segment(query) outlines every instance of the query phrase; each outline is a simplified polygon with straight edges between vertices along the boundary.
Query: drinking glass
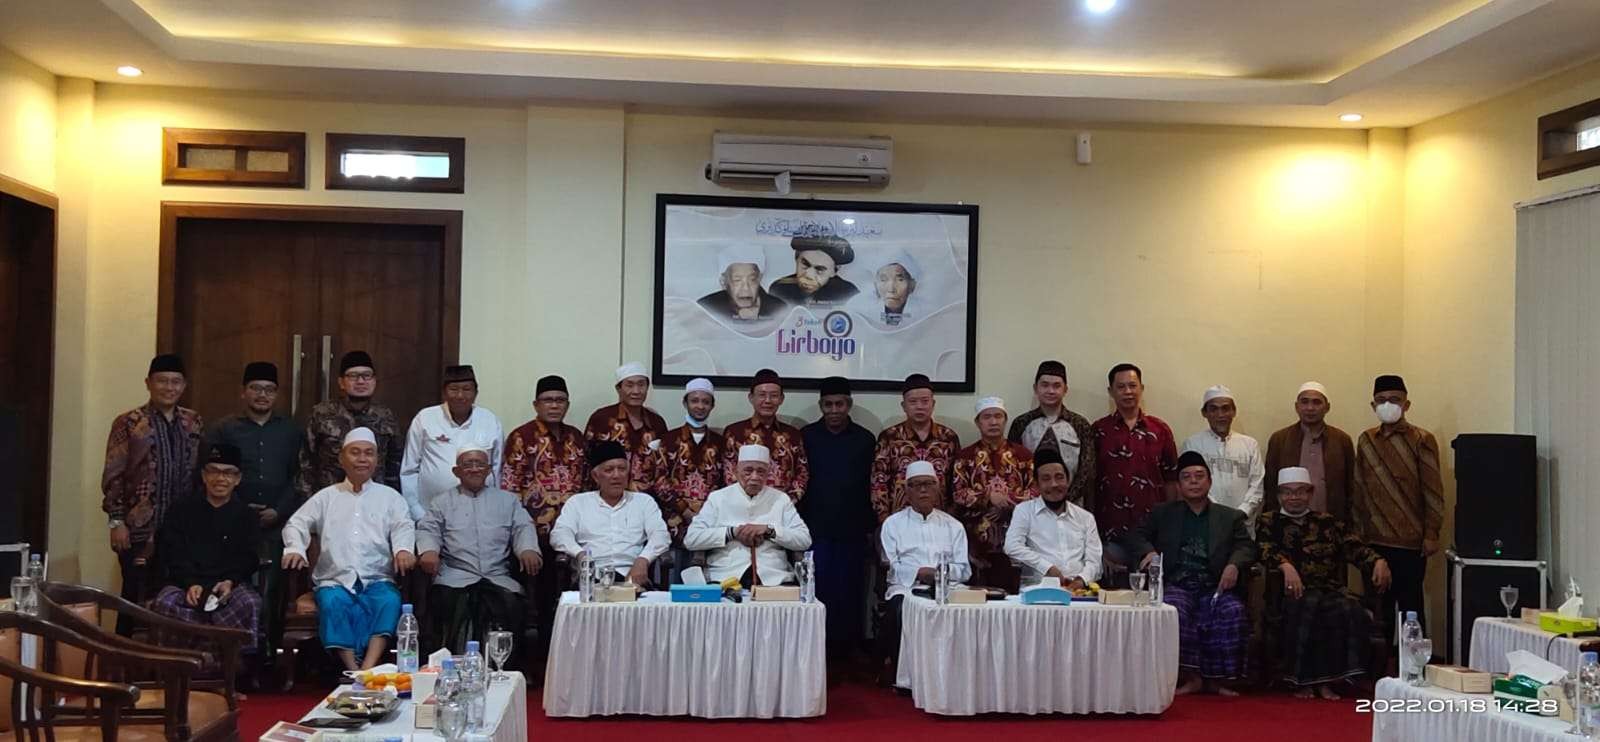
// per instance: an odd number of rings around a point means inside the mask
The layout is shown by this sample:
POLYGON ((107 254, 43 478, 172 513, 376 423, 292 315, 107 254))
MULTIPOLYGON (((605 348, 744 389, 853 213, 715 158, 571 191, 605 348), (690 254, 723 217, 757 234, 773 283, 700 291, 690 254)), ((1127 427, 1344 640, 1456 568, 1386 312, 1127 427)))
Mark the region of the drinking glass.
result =
POLYGON ((1134 591, 1133 604, 1136 607, 1146 607, 1149 603, 1149 595, 1147 590, 1148 578, 1146 574, 1142 572, 1129 572, 1130 588, 1134 591))
POLYGON ((1407 648, 1412 666, 1417 673, 1416 677, 1411 684, 1418 687, 1424 687, 1429 685, 1426 678, 1425 668, 1432 657, 1433 647, 1431 639, 1422 638, 1409 641, 1407 648))
POLYGON ((490 659, 496 667, 496 676, 491 676, 491 683, 498 679, 503 681, 506 677, 503 666, 505 661, 509 658, 513 647, 513 635, 510 631, 494 630, 487 633, 487 646, 490 659))
POLYGON ((450 742, 460 742, 468 728, 468 713, 466 707, 458 701, 451 700, 441 702, 437 709, 436 730, 439 736, 450 742))
POLYGON ((1583 735, 1584 733, 1580 725, 1577 710, 1579 706, 1579 694, 1581 686, 1578 674, 1570 671, 1561 681, 1561 690, 1568 704, 1574 711, 1572 725, 1565 733, 1571 735, 1583 735))
POLYGON ((617 576, 614 568, 608 566, 601 569, 599 577, 600 586, 607 601, 610 599, 609 591, 614 584, 617 576))
POLYGON ((1519 596, 1519 589, 1514 586, 1502 586, 1499 591, 1499 597, 1507 612, 1507 619, 1513 619, 1513 610, 1517 604, 1519 596))
POLYGON ((37 613, 37 607, 35 587, 33 581, 25 576, 12 577, 10 592, 13 602, 13 608, 16 612, 31 615, 37 613))

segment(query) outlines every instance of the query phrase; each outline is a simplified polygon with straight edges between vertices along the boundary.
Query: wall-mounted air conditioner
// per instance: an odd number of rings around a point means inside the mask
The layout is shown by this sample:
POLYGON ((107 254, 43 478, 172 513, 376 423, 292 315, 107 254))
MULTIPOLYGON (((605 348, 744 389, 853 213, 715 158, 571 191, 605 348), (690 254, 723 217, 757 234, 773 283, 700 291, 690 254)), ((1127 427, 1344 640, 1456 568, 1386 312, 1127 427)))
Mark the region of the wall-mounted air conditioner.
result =
POLYGON ((709 180, 722 183, 774 181, 786 172, 793 183, 885 186, 889 182, 893 155, 893 141, 886 137, 851 139, 750 135, 716 132, 713 136, 712 157, 704 173, 709 180))

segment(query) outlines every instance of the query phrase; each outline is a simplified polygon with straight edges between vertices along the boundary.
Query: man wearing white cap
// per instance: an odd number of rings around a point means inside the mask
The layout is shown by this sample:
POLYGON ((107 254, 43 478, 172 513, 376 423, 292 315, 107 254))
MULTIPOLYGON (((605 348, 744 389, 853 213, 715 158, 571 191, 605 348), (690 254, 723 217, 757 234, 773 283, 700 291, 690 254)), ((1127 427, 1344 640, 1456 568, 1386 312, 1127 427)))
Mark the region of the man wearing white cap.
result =
POLYGON ((1265 460, 1263 511, 1269 512, 1277 509, 1277 471, 1290 467, 1302 467, 1310 472, 1313 488, 1311 507, 1315 511, 1328 513, 1346 523, 1350 523, 1349 488, 1353 485, 1356 459, 1354 441, 1347 433, 1326 423, 1325 419, 1331 407, 1327 389, 1321 383, 1310 381, 1300 386, 1294 399, 1298 422, 1275 432, 1269 438, 1265 460))
POLYGON ((283 569, 300 569, 308 566, 306 555, 313 534, 322 539, 320 554, 313 571, 321 643, 334 652, 348 670, 371 668, 384 657, 386 638, 393 635, 400 614, 401 600, 395 581, 397 575, 406 575, 414 565, 415 528, 405 499, 393 488, 371 480, 380 460, 375 436, 369 428, 357 427, 344 436, 339 462, 346 479, 320 490, 297 510, 284 527, 283 569), (365 652, 358 663, 356 652, 365 652))
POLYGON ((881 664, 879 682, 886 685, 894 679, 894 664, 898 656, 901 630, 901 612, 905 598, 919 585, 929 587, 934 585, 941 555, 949 560, 951 582, 964 583, 972 577, 966 529, 960 521, 939 509, 945 489, 932 462, 919 460, 907 464, 905 472, 907 506, 894 513, 881 525, 880 536, 883 552, 889 563, 887 578, 886 602, 881 610, 883 620, 878 632, 878 653, 881 664))
MULTIPOLYGON (((653 410, 645 406, 650 389, 650 378, 643 365, 629 361, 615 370, 618 403, 597 409, 588 419, 584 432, 587 442, 591 445, 598 441, 615 441, 622 444, 628 454, 629 468, 629 491, 653 492, 656 482, 654 453, 667 433, 666 421, 653 410)), ((591 488, 595 482, 591 477, 587 484, 591 488)))
POLYGON ((1205 390, 1202 400, 1201 413, 1208 423, 1208 429, 1189 436, 1180 447, 1180 451, 1195 451, 1205 458, 1212 472, 1210 500, 1245 512, 1247 528, 1253 533, 1255 521, 1261 510, 1265 472, 1264 462, 1258 442, 1250 436, 1232 432, 1231 427, 1236 414, 1234 394, 1226 386, 1216 385, 1205 390))
POLYGON ((687 529, 683 545, 692 551, 707 551, 706 575, 711 582, 737 576, 749 584, 778 585, 793 579, 787 551, 802 551, 811 547, 812 539, 808 528, 797 512, 789 494, 767 484, 771 458, 767 447, 759 445, 742 445, 738 451, 734 483, 712 492, 687 529))
MULTIPOLYGON (((1358 537, 1347 523, 1309 507, 1314 487, 1311 473, 1303 467, 1285 467, 1276 474, 1279 509, 1261 514, 1257 536, 1262 566, 1282 574, 1281 598, 1269 601, 1264 621, 1269 668, 1274 678, 1295 687, 1297 697, 1339 700, 1333 684, 1362 674, 1369 654, 1373 619, 1347 586, 1347 567, 1354 564, 1370 576, 1374 588, 1386 593, 1393 581, 1387 560, 1358 537)), ((1277 581, 1269 580, 1269 595, 1277 581)))
POLYGON ((537 573, 541 565, 538 538, 531 517, 515 495, 488 483, 492 473, 490 444, 473 441, 459 446, 453 473, 459 484, 434 498, 417 526, 416 539, 420 568, 435 578, 428 592, 429 614, 435 635, 454 652, 464 652, 466 640, 483 636, 491 626, 502 626, 519 636, 525 611, 522 587, 509 567, 515 558, 525 574, 537 573))
POLYGON ((716 404, 714 385, 707 378, 695 378, 686 385, 682 401, 685 412, 685 424, 668 432, 656 453, 654 492, 659 502, 674 544, 674 566, 679 569, 687 565, 689 554, 681 545, 687 525, 700 510, 710 493, 724 486, 723 436, 709 426, 707 422, 716 404))
POLYGON ((953 512, 966 526, 974 571, 982 584, 1014 591, 1019 587, 1020 574, 1005 555, 1006 531, 1015 506, 1036 496, 1033 475, 1033 457, 1026 447, 1006 440, 1007 411, 1000 397, 983 397, 975 404, 975 422, 980 434, 980 440, 958 452, 951 466, 953 512))
POLYGON ((774 317, 788 308, 788 304, 765 290, 761 285, 766 268, 764 251, 759 246, 741 245, 725 249, 718 254, 718 271, 721 290, 700 298, 697 303, 715 316, 738 321, 750 321, 774 317))

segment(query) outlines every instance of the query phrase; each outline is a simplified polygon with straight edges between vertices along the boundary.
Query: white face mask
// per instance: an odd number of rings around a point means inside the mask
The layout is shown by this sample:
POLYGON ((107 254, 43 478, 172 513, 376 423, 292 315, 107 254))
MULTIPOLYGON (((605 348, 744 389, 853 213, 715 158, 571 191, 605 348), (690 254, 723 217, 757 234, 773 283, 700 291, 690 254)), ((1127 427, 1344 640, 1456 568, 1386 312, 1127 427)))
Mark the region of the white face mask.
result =
POLYGON ((1298 512, 1293 513, 1280 506, 1280 510, 1281 514, 1287 517, 1298 519, 1307 515, 1310 511, 1309 507, 1298 512))
POLYGON ((1403 415, 1403 410, 1401 406, 1393 402, 1383 402, 1376 406, 1375 413, 1382 423, 1387 424, 1393 424, 1399 421, 1403 415))
POLYGON ((694 419, 692 415, 686 413, 685 418, 687 425, 692 429, 703 429, 706 425, 706 421, 694 419))

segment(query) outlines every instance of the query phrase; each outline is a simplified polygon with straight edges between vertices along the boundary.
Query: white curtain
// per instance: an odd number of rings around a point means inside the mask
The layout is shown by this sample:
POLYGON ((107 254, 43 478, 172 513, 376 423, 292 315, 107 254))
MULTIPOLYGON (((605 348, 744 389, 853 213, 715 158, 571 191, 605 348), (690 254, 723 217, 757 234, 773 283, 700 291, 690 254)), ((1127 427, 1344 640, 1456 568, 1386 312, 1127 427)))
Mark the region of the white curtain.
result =
POLYGON ((1586 613, 1592 615, 1600 600, 1600 367, 1600 248, 1600 192, 1592 189, 1519 207, 1516 285, 1516 430, 1538 436, 1539 463, 1540 557, 1551 560, 1555 587, 1551 602, 1559 603, 1569 576, 1576 577, 1586 594, 1586 613))

